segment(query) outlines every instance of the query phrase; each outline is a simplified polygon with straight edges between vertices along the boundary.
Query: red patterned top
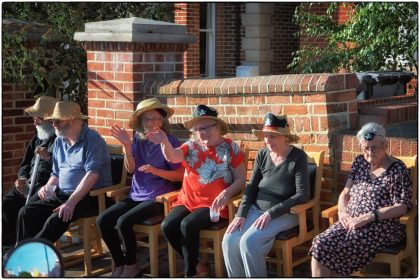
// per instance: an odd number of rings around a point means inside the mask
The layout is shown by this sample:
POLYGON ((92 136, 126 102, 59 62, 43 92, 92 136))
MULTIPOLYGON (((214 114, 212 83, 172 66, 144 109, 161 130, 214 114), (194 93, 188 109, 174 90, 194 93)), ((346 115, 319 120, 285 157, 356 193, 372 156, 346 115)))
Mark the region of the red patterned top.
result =
MULTIPOLYGON (((203 146, 198 142, 191 140, 180 146, 184 154, 185 160, 182 162, 185 169, 183 184, 177 200, 172 206, 184 205, 191 211, 198 208, 205 207, 210 208, 217 195, 232 184, 233 180, 233 175, 230 169, 238 167, 244 161, 244 156, 237 144, 230 139, 225 138, 220 144, 214 147, 203 146)), ((221 218, 228 218, 228 212, 227 207, 221 212, 221 218)))

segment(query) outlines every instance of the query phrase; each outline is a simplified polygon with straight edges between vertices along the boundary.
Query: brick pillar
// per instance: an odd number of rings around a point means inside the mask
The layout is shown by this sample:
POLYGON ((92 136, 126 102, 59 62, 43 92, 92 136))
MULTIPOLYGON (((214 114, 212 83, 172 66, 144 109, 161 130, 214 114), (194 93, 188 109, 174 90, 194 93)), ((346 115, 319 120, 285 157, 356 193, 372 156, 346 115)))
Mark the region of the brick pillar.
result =
MULTIPOLYGON (((145 81, 183 79, 183 54, 187 47, 188 43, 194 42, 194 38, 186 34, 186 30, 184 26, 171 23, 161 22, 138 18, 122 19, 85 24, 85 32, 75 32, 75 40, 81 41, 87 53, 88 87, 88 104, 89 126, 95 129, 110 143, 118 142, 110 136, 109 129, 112 124, 117 124, 122 127, 128 129, 128 120, 131 114, 143 97, 142 87, 145 81)), ((165 99, 160 100, 165 103, 165 99)))
MULTIPOLYGON (((199 38, 200 34, 199 28, 200 20, 200 3, 175 3, 175 15, 174 20, 176 24, 185 25, 187 29, 187 33, 199 38)), ((184 78, 195 78, 200 77, 200 44, 198 39, 196 42, 189 45, 188 50, 184 54, 184 78)))

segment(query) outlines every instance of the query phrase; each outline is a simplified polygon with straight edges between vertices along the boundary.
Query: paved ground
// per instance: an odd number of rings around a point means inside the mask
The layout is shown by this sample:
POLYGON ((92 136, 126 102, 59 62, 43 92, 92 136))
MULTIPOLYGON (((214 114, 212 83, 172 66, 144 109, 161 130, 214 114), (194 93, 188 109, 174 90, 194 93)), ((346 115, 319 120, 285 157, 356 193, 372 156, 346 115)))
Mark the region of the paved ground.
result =
MULTIPOLYGON (((159 278, 169 278, 168 264, 167 251, 164 249, 162 249, 159 254, 159 278)), ((300 265, 294 269, 294 277, 305 278, 310 277, 310 266, 309 261, 305 263, 300 265)), ((83 264, 81 263, 65 269, 65 277, 80 277, 83 268, 83 264)), ((111 266, 111 259, 109 256, 101 259, 94 260, 93 264, 94 268, 100 267, 111 266)), ((148 250, 145 248, 138 248, 138 259, 140 264, 147 263, 148 259, 148 250)), ((268 266, 268 277, 278 277, 276 273, 275 268, 268 266)), ((177 268, 183 268, 183 263, 182 259, 178 258, 177 261, 177 268)), ((100 278, 109 277, 111 273, 106 273, 98 277, 100 278)), ((209 261, 212 272, 214 268, 213 263, 211 258, 209 261)), ((144 266, 143 270, 145 273, 149 273, 149 268, 144 266)), ((215 277, 211 271, 210 277, 215 277)))
MULTIPOLYGON (((167 251, 168 250, 162 249, 159 254, 159 278, 169 278, 167 251)), ((294 278, 311 278, 310 262, 308 261, 294 268, 294 278)), ((137 258, 139 262, 143 266, 142 270, 145 274, 149 273, 149 267, 144 265, 148 262, 149 253, 147 248, 139 248, 137 258)), ((65 277, 70 277, 74 278, 81 277, 83 268, 83 264, 81 263, 65 269, 65 277)), ((389 272, 389 266, 382 264, 376 263, 369 266, 369 271, 378 274, 383 274, 387 275, 389 272)), ((94 268, 111 266, 111 259, 109 255, 108 256, 100 259, 94 260, 93 263, 94 268)), ((268 265, 268 277, 280 278, 277 274, 274 266, 268 265)), ((215 276, 213 272, 214 268, 212 260, 210 256, 209 262, 211 270, 210 278, 214 278, 215 276)), ((183 262, 178 256, 177 261, 177 268, 182 270, 183 262)), ((105 278, 109 277, 111 272, 98 276, 98 278, 105 278)), ((403 264, 403 274, 405 270, 403 264)), ((80 244, 77 248, 81 248, 80 244)), ((144 277, 148 277, 146 274, 144 277)), ((225 274, 227 278, 226 272, 225 274)))

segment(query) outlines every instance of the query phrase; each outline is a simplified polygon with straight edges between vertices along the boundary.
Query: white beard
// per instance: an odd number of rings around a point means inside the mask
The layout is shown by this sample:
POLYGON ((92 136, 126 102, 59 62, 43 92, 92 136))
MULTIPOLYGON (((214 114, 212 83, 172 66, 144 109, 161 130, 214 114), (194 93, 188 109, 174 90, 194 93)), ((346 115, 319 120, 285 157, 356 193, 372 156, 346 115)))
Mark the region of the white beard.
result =
POLYGON ((54 129, 51 123, 49 122, 45 122, 41 124, 36 126, 37 134, 38 134, 38 138, 42 140, 46 140, 50 138, 50 137, 54 135, 54 129))

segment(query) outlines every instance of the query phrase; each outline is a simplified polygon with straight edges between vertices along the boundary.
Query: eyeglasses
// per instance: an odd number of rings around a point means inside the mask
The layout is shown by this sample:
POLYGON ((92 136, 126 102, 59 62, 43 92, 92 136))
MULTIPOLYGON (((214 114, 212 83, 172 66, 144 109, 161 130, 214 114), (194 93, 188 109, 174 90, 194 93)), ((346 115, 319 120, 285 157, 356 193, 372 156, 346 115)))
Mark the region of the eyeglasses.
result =
POLYGON ((375 146, 367 147, 361 146, 362 151, 366 153, 369 151, 372 153, 376 153, 378 150, 383 149, 383 146, 375 146))
POLYGON ((152 122, 159 122, 163 120, 163 118, 148 118, 146 117, 142 119, 145 123, 152 122))
POLYGON ((201 133, 206 132, 211 128, 219 124, 215 123, 204 127, 194 128, 194 130, 193 131, 201 133))

